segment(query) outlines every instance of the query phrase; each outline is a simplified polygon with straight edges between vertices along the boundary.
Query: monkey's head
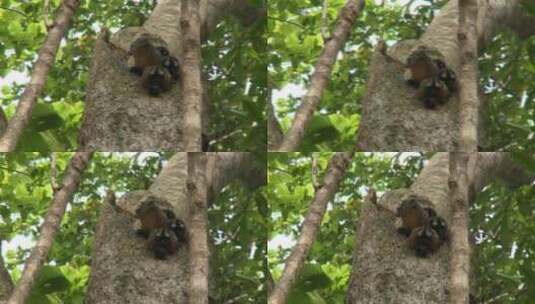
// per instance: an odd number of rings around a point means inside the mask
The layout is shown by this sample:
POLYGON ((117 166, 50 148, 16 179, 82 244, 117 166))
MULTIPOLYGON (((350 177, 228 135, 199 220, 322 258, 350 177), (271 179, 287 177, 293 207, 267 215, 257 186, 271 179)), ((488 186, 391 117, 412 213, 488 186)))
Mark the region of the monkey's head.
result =
POLYGON ((164 68, 160 66, 151 66, 145 70, 142 77, 143 88, 144 86, 148 91, 149 95, 154 96, 158 96, 162 93, 166 92, 170 89, 172 82, 171 76, 169 72, 164 68))
POLYGON ((435 252, 440 247, 440 243, 438 234, 434 230, 427 226, 423 226, 416 229, 412 232, 409 238, 409 246, 415 250, 417 256, 422 257, 427 257, 431 253, 435 252))
POLYGON ((176 236, 170 231, 166 229, 162 229, 160 230, 153 230, 149 239, 148 245, 157 259, 165 259, 169 255, 174 254, 178 249, 178 242, 176 236))
POLYGON ((446 222, 442 217, 438 216, 435 216, 431 218, 430 223, 431 228, 436 231, 441 241, 445 241, 449 238, 448 227, 446 222))

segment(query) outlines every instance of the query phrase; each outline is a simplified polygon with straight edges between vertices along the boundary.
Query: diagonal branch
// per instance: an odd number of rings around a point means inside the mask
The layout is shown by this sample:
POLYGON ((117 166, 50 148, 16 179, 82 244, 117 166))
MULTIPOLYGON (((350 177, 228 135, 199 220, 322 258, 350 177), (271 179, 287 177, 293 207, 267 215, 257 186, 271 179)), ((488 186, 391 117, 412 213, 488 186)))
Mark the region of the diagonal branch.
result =
POLYGON ((20 279, 14 291, 6 304, 24 304, 28 298, 31 290, 46 259, 66 209, 68 203, 74 194, 81 180, 81 176, 87 166, 92 155, 92 152, 77 152, 72 158, 68 167, 60 190, 55 193, 52 201, 41 227, 39 238, 28 259, 20 279))
POLYGON ((321 187, 317 189, 315 196, 311 203, 308 211, 303 223, 299 238, 296 244, 286 262, 284 270, 278 282, 269 296, 268 304, 285 304, 289 294, 296 281, 311 247, 316 238, 319 228, 327 207, 328 202, 333 198, 342 180, 354 154, 354 152, 339 152, 334 155, 330 161, 321 187))
POLYGON ((349 36, 352 26, 362 10, 365 2, 364 0, 347 0, 345 6, 341 9, 338 21, 330 40, 326 42, 324 48, 317 61, 311 79, 310 85, 302 102, 298 109, 291 126, 278 150, 285 152, 295 151, 302 142, 306 128, 307 128, 318 105, 329 80, 331 72, 337 57, 337 55, 349 36))
POLYGON ((65 0, 54 26, 50 30, 46 39, 39 52, 37 60, 34 66, 30 81, 26 87, 17 106, 16 113, 10 121, 7 128, 0 141, 0 151, 5 152, 13 151, 16 147, 23 130, 30 121, 32 110, 45 84, 46 78, 49 70, 52 66, 61 40, 68 26, 73 15, 79 4, 79 0, 65 0))

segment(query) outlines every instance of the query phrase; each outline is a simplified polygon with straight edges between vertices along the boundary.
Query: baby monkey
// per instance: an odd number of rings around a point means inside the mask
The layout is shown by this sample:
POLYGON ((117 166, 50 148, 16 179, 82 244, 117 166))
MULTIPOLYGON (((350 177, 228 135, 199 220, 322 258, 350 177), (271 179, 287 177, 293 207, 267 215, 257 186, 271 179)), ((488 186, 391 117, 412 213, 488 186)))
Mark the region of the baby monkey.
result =
POLYGON ((408 247, 414 250, 417 256, 421 257, 425 257, 432 253, 436 252, 444 242, 448 241, 448 229, 447 224, 443 218, 437 215, 435 210, 430 207, 422 207, 417 197, 410 197, 402 202, 398 208, 396 214, 402 221, 402 225, 398 228, 398 232, 408 237, 407 242, 408 247))
POLYGON ((425 46, 419 46, 407 59, 405 67, 406 71, 405 77, 408 85, 418 89, 417 98, 423 102, 426 108, 432 109, 439 105, 445 104, 453 93, 457 90, 456 77, 455 73, 447 67, 439 52, 425 46))
POLYGON ((157 96, 170 90, 173 84, 177 82, 180 77, 180 69, 178 60, 169 53, 165 41, 157 37, 144 33, 131 44, 129 52, 133 59, 134 65, 130 67, 130 71, 135 74, 142 77, 141 83, 144 88, 148 90, 149 95, 153 96, 157 96))

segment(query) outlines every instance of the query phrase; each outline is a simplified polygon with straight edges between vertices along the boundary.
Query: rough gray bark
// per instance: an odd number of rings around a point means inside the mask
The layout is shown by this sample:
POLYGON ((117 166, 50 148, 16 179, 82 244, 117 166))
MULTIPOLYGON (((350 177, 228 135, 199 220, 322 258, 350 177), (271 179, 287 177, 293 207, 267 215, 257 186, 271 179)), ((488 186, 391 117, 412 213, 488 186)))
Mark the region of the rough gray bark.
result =
MULTIPOLYGON (((105 34, 97 41, 90 71, 90 80, 86 89, 86 102, 82 127, 80 131, 79 142, 81 149, 88 150, 115 151, 135 151, 184 150, 182 133, 183 105, 180 96, 182 84, 174 85, 172 90, 158 97, 151 97, 140 87, 139 78, 127 71, 128 50, 131 43, 142 33, 148 33, 159 36, 167 42, 171 55, 181 59, 181 41, 180 16, 181 6, 179 0, 160 0, 149 18, 142 27, 129 27, 114 34, 108 41, 105 34)), ((224 17, 231 13, 238 16, 245 24, 260 11, 243 0, 200 0, 202 38, 206 37, 224 17), (236 12, 242 10, 253 12, 249 15, 242 16, 236 12)))
MULTIPOLYGON (((358 149, 365 151, 452 151, 459 140, 458 109, 459 102, 456 96, 451 97, 446 104, 433 110, 425 109, 415 96, 415 90, 406 85, 401 71, 380 52, 375 52, 372 57, 366 95, 362 101, 362 117, 358 133, 358 149)), ((459 75, 459 47, 457 38, 458 18, 458 4, 456 0, 452 0, 445 5, 419 40, 411 40, 401 41, 387 51, 390 56, 401 62, 405 62, 412 49, 418 45, 423 44, 435 47, 444 55, 446 63, 459 75)), ((535 21, 535 17, 527 15, 519 4, 519 0, 508 1, 502 0, 479 0, 478 29, 478 50, 484 48, 501 28, 507 27, 515 31, 522 37, 535 32, 531 25, 535 21)))
POLYGON ((328 166, 322 186, 318 188, 308 210, 302 225, 298 240, 286 262, 282 275, 269 296, 268 304, 282 304, 286 303, 290 292, 298 277, 308 255, 309 251, 312 246, 319 231, 321 222, 326 211, 328 202, 333 198, 342 180, 355 152, 337 152, 331 159, 328 166))
POLYGON ((92 152, 77 152, 72 158, 66 170, 62 183, 61 189, 55 193, 48 210, 43 220, 43 224, 41 225, 39 237, 28 258, 25 264, 23 272, 16 286, 7 303, 10 304, 24 304, 30 295, 31 290, 47 257, 55 236, 60 225, 67 206, 78 186, 81 181, 81 177, 87 166, 92 155, 92 152))
MULTIPOLYGON (((171 256, 164 260, 156 260, 150 251, 146 248, 143 240, 135 235, 131 220, 122 215, 117 213, 108 205, 104 205, 97 225, 93 247, 91 271, 86 299, 87 304, 98 303, 129 303, 134 304, 187 303, 188 269, 188 252, 187 247, 181 247, 176 255, 171 256)), ((126 194, 118 200, 117 204, 129 210, 134 210, 141 200, 148 195, 156 195, 167 200, 173 207, 176 215, 186 223, 189 212, 186 195, 187 153, 176 153, 168 162, 148 190, 134 191, 126 194)))
MULTIPOLYGON (((438 252, 427 258, 419 258, 405 246, 405 238, 396 232, 397 219, 394 214, 403 197, 413 193, 426 197, 432 202, 437 213, 451 223, 451 210, 448 185, 449 171, 449 153, 437 153, 428 162, 410 189, 399 189, 387 192, 379 199, 379 206, 364 203, 358 223, 355 249, 353 255, 353 265, 350 283, 348 289, 348 304, 373 304, 378 303, 419 304, 448 303, 449 276, 449 246, 443 245, 438 252)), ((478 153, 469 159, 468 174, 471 189, 476 193, 493 180, 499 179, 507 181, 516 173, 522 177, 512 183, 513 187, 532 182, 535 177, 527 175, 516 164, 515 169, 508 169, 512 162, 506 153, 478 153)))

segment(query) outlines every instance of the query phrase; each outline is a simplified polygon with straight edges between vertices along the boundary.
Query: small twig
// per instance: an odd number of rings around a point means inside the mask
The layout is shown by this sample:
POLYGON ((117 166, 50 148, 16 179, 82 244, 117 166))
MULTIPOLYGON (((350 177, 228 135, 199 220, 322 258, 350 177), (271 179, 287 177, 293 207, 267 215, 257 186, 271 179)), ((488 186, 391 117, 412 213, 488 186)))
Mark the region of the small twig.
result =
POLYGON ((15 9, 10 8, 6 7, 0 7, 0 9, 2 9, 14 12, 23 16, 27 18, 28 16, 22 12, 15 9))
POLYGON ((323 0, 322 10, 321 23, 321 34, 324 41, 326 41, 330 39, 330 36, 327 31, 328 25, 328 14, 327 16, 328 10, 328 2, 327 0, 323 0))
POLYGON ((224 302, 223 304, 229 304, 238 303, 238 299, 239 300, 248 296, 247 294, 243 294, 241 295, 224 302))
POLYGON ((53 22, 50 22, 49 15, 50 0, 44 0, 43 13, 43 17, 45 25, 46 28, 49 29, 54 25, 53 22))
POLYGON ((317 161, 318 163, 318 157, 317 153, 312 153, 312 175, 311 175, 313 187, 315 192, 322 186, 320 185, 322 184, 318 183, 318 166, 317 161))
POLYGON ((50 157, 51 158, 50 169, 50 176, 51 186, 54 194, 55 193, 60 189, 60 187, 57 181, 57 164, 56 153, 52 153, 50 157))
POLYGON ((0 169, 6 170, 7 171, 21 174, 31 177, 30 175, 24 172, 8 168, 9 167, 0 166, 0 169))
POLYGON ((271 16, 268 16, 269 19, 275 20, 281 22, 287 23, 304 29, 306 28, 302 25, 298 23, 290 21, 275 17, 271 16))

